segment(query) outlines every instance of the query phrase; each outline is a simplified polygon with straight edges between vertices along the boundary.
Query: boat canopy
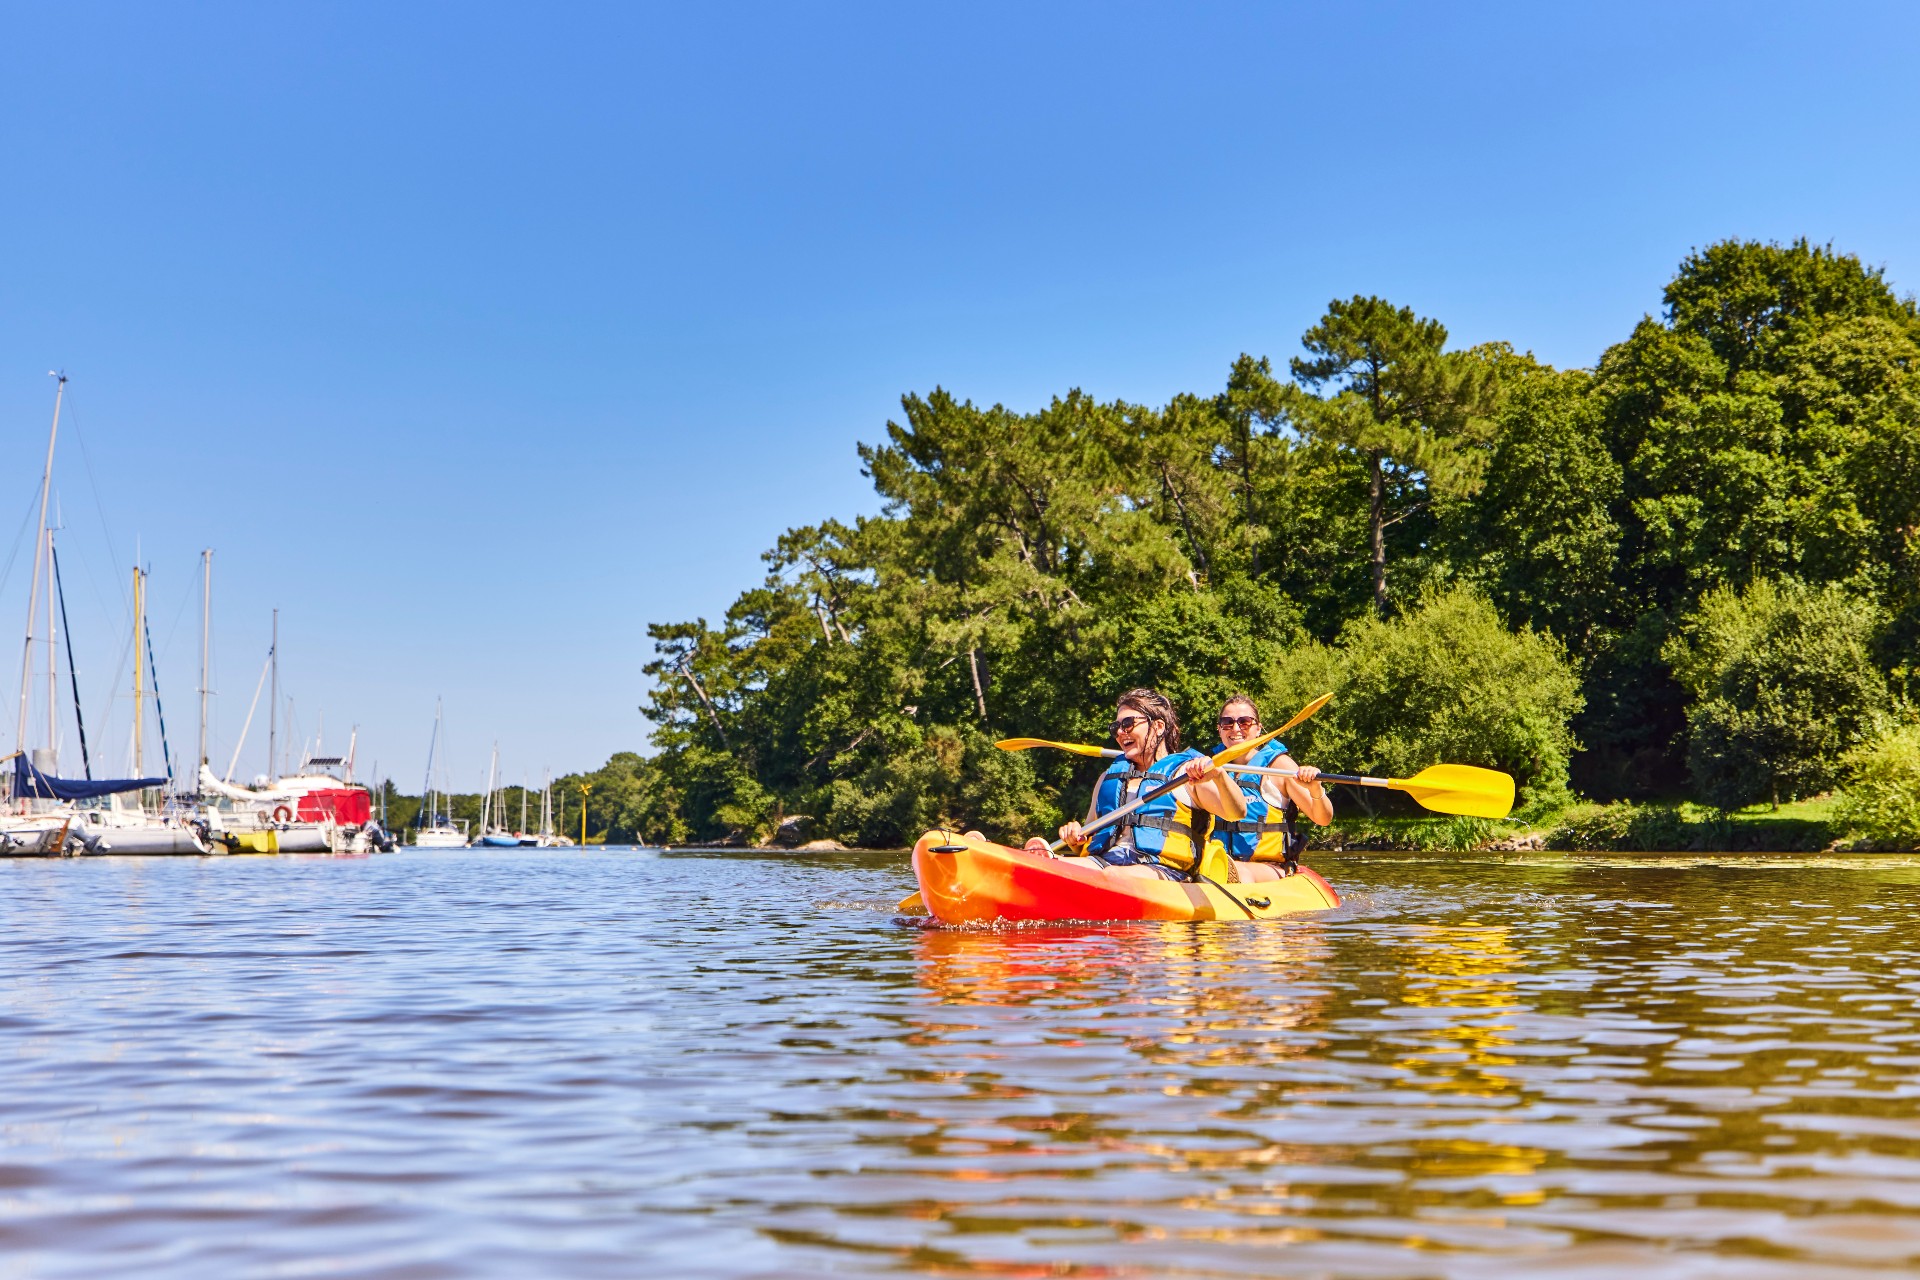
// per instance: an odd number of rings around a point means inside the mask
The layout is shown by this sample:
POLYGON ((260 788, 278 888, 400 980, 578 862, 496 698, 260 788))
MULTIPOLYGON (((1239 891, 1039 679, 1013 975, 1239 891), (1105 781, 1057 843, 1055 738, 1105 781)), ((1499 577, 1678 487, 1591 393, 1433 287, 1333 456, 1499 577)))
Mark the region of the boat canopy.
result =
POLYGON ((96 799, 114 794, 169 785, 168 777, 95 780, 64 779, 45 774, 32 765, 25 754, 15 756, 14 797, 65 800, 96 799))

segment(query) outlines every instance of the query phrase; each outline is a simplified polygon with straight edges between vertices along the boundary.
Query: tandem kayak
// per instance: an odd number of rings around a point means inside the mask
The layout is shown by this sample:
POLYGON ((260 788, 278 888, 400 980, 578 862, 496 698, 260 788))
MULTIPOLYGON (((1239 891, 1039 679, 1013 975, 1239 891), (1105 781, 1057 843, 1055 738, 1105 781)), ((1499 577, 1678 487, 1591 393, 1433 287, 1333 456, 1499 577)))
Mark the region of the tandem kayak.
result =
POLYGON ((926 908, 944 924, 969 924, 1005 921, 1128 920, 1185 921, 1267 919, 1339 906, 1341 897, 1320 875, 1304 867, 1282 880, 1217 885, 1113 875, 950 832, 930 831, 913 848, 912 865, 926 908))

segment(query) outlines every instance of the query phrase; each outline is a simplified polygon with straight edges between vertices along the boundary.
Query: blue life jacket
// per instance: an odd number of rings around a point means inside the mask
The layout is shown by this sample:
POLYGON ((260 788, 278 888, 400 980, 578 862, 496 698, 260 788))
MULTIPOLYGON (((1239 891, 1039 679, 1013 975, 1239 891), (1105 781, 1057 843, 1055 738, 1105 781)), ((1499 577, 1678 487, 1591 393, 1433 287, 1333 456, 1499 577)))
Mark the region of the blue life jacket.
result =
MULTIPOLYGON (((1098 858, 1116 845, 1122 832, 1128 832, 1141 862, 1162 864, 1184 870, 1193 864, 1196 850, 1204 847, 1209 816, 1204 810, 1192 810, 1171 791, 1142 806, 1112 826, 1094 833, 1089 840, 1088 851, 1098 858)), ((1099 779, 1095 794, 1095 817, 1104 816, 1128 802, 1127 784, 1137 778, 1140 784, 1134 795, 1144 794, 1172 779, 1198 752, 1188 749, 1158 759, 1142 772, 1124 757, 1114 761, 1099 779)))
MULTIPOLYGON (((1212 827, 1210 846, 1220 846, 1228 857, 1241 861, 1289 861, 1288 846, 1296 835, 1291 805, 1271 805, 1261 790, 1266 779, 1261 775, 1234 775, 1245 798, 1247 810, 1242 819, 1232 822, 1216 819, 1212 827)), ((1287 751, 1285 743, 1274 741, 1264 745, 1237 762, 1260 767, 1272 767, 1287 751)), ((1213 754, 1226 750, 1225 745, 1218 745, 1213 754)))

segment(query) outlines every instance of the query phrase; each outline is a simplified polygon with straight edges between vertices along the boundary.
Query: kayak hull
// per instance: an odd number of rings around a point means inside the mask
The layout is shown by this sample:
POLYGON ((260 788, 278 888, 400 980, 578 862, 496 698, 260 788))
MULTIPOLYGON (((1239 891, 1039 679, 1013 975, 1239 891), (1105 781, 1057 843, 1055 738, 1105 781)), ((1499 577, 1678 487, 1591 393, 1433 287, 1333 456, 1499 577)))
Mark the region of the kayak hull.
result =
POLYGON ((1281 880, 1219 885, 1113 875, 973 838, 936 831, 923 835, 913 849, 912 863, 923 901, 934 917, 947 924, 985 924, 1003 921, 1130 920, 1179 921, 1269 919, 1339 906, 1340 896, 1321 876, 1306 867, 1281 880))

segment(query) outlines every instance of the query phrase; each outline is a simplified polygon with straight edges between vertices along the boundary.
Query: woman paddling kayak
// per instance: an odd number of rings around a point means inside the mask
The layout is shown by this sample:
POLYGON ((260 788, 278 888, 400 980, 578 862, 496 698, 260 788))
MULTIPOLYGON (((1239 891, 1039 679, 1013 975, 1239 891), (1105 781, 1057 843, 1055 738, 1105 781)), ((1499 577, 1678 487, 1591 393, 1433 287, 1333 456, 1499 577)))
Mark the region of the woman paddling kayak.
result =
MULTIPOLYGON (((1218 847, 1232 862, 1233 880, 1240 882, 1277 881, 1289 872, 1281 868, 1296 863, 1305 841, 1294 824, 1297 811, 1323 827, 1332 823, 1332 802, 1317 779, 1321 771, 1312 766, 1299 766, 1287 753, 1286 744, 1275 740, 1256 749, 1239 763, 1271 768, 1299 768, 1298 776, 1291 778, 1235 774, 1245 799, 1246 813, 1240 820, 1214 822, 1208 853, 1218 847)), ((1221 742, 1220 751, 1265 734, 1257 707, 1247 695, 1235 695, 1224 704, 1217 721, 1221 742)))
MULTIPOLYGON (((1192 866, 1207 837, 1208 813, 1231 822, 1246 814, 1246 802, 1240 786, 1216 769, 1208 756, 1181 747, 1178 720, 1170 701, 1151 689, 1133 689, 1119 698, 1111 731, 1124 756, 1105 771, 1097 782, 1089 823, 1182 774, 1187 783, 1151 801, 1117 823, 1087 836, 1079 822, 1069 821, 1059 829, 1060 838, 1079 855, 1060 861, 1102 870, 1114 876, 1173 879, 1192 866)), ((1027 842, 1026 851, 1050 856, 1047 840, 1037 836, 1027 842)))

